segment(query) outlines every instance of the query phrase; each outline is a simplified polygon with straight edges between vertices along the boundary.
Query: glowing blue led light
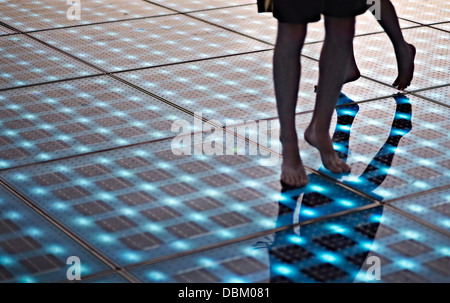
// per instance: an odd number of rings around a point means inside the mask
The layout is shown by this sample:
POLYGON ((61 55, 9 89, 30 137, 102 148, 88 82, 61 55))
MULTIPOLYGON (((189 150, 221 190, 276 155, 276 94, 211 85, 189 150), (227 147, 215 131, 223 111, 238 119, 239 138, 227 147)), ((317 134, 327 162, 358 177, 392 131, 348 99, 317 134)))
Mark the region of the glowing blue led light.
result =
POLYGON ((63 204, 65 203, 60 202, 57 202, 53 203, 52 207, 58 210, 64 210, 68 208, 67 205, 63 204))
POLYGON ((231 238, 235 236, 235 234, 228 230, 221 230, 217 232, 217 235, 223 238, 231 238))
POLYGON ((312 217, 317 215, 316 211, 308 209, 303 209, 302 211, 301 209, 301 214, 306 215, 304 216, 312 217))
POLYGON ((115 195, 109 193, 103 192, 99 193, 96 195, 100 198, 98 199, 109 200, 113 200, 115 197, 115 195))
POLYGON ((77 185, 84 186, 88 186, 92 183, 88 180, 84 179, 78 179, 74 182, 77 185))
POLYGON ((31 277, 25 276, 26 277, 22 277, 18 280, 22 283, 36 283, 37 281, 37 280, 31 277))
POLYGON ((8 131, 4 131, 4 134, 7 136, 17 136, 17 132, 10 130, 6 130, 8 131))
POLYGON ((87 227, 92 225, 92 222, 88 219, 83 217, 79 217, 74 220, 76 224, 84 227, 87 227))
POLYGON ((193 220, 199 222, 204 221, 208 218, 203 215, 198 213, 192 213, 188 216, 193 220))
POLYGON ((326 190, 327 189, 323 187, 318 185, 311 185, 313 184, 309 185, 309 187, 312 191, 319 192, 325 192, 326 190))
POLYGON ((189 248, 189 244, 183 241, 177 241, 171 244, 171 247, 172 245, 175 249, 180 250, 187 250, 189 248))
POLYGON ((371 242, 361 242, 360 245, 366 249, 368 250, 372 250, 372 247, 373 243, 371 242))
POLYGON ((153 280, 157 281, 166 280, 166 275, 164 273, 156 271, 152 271, 147 274, 147 277, 153 280))
POLYGON ((26 230, 26 234, 30 235, 31 236, 38 237, 42 235, 43 234, 41 230, 37 228, 30 228, 26 230))
POLYGON ((236 203, 235 203, 231 205, 230 208, 231 209, 237 212, 243 212, 248 211, 248 207, 244 205, 236 203))
POLYGON ((378 188, 377 187, 376 192, 377 194, 385 198, 386 199, 394 196, 394 193, 386 189, 378 188))
POLYGON ((274 270, 280 274, 283 275, 289 275, 293 273, 293 272, 292 268, 285 265, 276 265, 278 266, 274 266, 274 270))
POLYGON ((408 207, 411 211, 415 212, 420 213, 426 212, 426 209, 422 206, 415 204, 411 204, 413 205, 408 205, 408 207))
POLYGON ((258 223, 262 226, 266 228, 274 228, 276 223, 268 219, 261 219, 258 223))
POLYGON ((45 195, 47 194, 47 190, 46 190, 42 188, 38 187, 39 188, 35 188, 31 191, 35 194, 38 195, 45 195))
POLYGON ((122 170, 118 172, 118 175, 122 177, 132 177, 133 175, 131 172, 123 170, 122 170))
POLYGON ((115 242, 115 238, 108 234, 101 234, 97 237, 98 239, 98 240, 104 243, 111 244, 109 243, 113 243, 115 242))
POLYGON ((9 265, 14 264, 14 260, 12 258, 5 256, 0 256, 0 264, 5 265, 9 265))
POLYGON ((218 263, 215 261, 208 258, 200 258, 198 261, 199 264, 203 267, 211 268, 215 268, 218 267, 218 263))
POLYGON ((410 269, 414 269, 415 266, 416 268, 416 264, 413 262, 409 260, 402 260, 398 261, 399 266, 403 267, 404 268, 410 269))
POLYGON ((328 253, 323 253, 319 255, 319 259, 320 258, 325 261, 327 262, 334 263, 338 261, 338 257, 335 255, 328 253))
POLYGON ((347 200, 345 200, 339 199, 341 200, 337 200, 337 204, 338 203, 346 207, 351 207, 355 205, 355 203, 347 200))
POLYGON ((66 250, 62 247, 58 245, 52 245, 48 247, 47 248, 46 250, 50 253, 55 255, 59 255, 65 253, 66 250))
POLYGON ((229 279, 225 282, 228 283, 245 283, 247 282, 243 279, 234 277, 229 279))
POLYGON ((155 189, 157 188, 153 185, 146 183, 142 183, 144 184, 140 184, 139 187, 144 190, 151 191, 157 190, 155 189))
POLYGON ((120 211, 121 214, 132 217, 133 216, 137 214, 136 210, 129 208, 121 208, 120 211))
POLYGON ((345 233, 347 230, 348 229, 340 225, 332 224, 328 226, 328 230, 329 229, 335 232, 340 233, 345 233))
POLYGON ((351 130, 351 126, 338 124, 337 126, 336 124, 336 129, 342 132, 349 132, 351 130))
POLYGON ((445 256, 450 256, 450 247, 445 247, 438 249, 439 252, 445 256))
POLYGON ((416 181, 412 184, 416 187, 422 189, 426 189, 430 188, 430 185, 428 183, 421 181, 416 181))
POLYGON ((23 181, 28 179, 28 176, 25 175, 21 173, 18 173, 14 175, 14 177, 16 180, 23 181))
POLYGON ((85 152, 89 152, 91 149, 89 147, 83 146, 77 146, 76 149, 77 151, 82 153, 85 152))
POLYGON ((383 221, 385 223, 389 221, 390 220, 386 218, 381 215, 372 215, 369 220, 372 222, 379 222, 383 221))
POLYGON ((260 187, 261 185, 261 183, 251 180, 247 180, 241 183, 245 184, 243 185, 253 188, 260 187))
POLYGON ((293 243, 296 244, 303 244, 307 241, 305 239, 299 236, 293 235, 291 236, 289 236, 288 240, 293 243))
POLYGON ((128 261, 133 262, 137 262, 141 260, 141 256, 137 253, 131 252, 125 252, 127 253, 123 253, 123 258, 128 261))
POLYGON ((403 119, 410 120, 411 118, 411 114, 400 113, 396 113, 394 119, 403 119))
POLYGON ((408 238, 409 238, 413 239, 418 240, 422 238, 422 235, 419 233, 413 230, 405 230, 407 231, 403 231, 402 234, 406 236, 408 238))
POLYGON ((102 158, 97 158, 97 163, 104 164, 112 163, 111 162, 111 160, 110 159, 101 157, 102 158))

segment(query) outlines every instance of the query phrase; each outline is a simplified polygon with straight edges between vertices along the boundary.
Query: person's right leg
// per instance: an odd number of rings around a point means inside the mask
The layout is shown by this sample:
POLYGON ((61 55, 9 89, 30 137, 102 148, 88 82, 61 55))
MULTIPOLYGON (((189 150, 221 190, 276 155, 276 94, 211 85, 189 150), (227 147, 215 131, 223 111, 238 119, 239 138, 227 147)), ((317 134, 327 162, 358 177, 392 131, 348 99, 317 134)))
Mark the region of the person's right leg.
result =
POLYGON ((325 17, 325 22, 326 36, 319 63, 319 82, 314 111, 311 122, 305 132, 305 140, 310 144, 318 149, 320 153, 323 165, 333 173, 341 173, 350 171, 350 167, 338 157, 333 147, 329 132, 332 117, 342 86, 345 81, 348 68, 352 54, 352 43, 354 35, 355 22, 355 18, 345 18, 325 17))
POLYGON ((278 32, 273 61, 273 71, 275 91, 278 112, 280 124, 280 140, 282 144, 282 153, 281 180, 291 186, 304 186, 309 182, 299 154, 298 139, 295 127, 295 114, 301 71, 300 55, 305 40, 307 24, 295 24, 278 22, 278 32))

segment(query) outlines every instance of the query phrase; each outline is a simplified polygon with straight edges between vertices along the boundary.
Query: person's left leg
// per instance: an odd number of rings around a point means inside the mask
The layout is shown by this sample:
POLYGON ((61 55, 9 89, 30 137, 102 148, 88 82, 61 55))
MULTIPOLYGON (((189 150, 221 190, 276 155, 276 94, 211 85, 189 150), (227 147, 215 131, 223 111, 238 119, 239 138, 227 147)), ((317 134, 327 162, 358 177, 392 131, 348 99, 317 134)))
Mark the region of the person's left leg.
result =
POLYGON ((325 16, 325 22, 326 36, 319 63, 319 82, 314 111, 312 119, 304 134, 305 140, 310 144, 318 149, 320 153, 323 165, 333 173, 341 173, 350 171, 350 167, 338 157, 333 147, 329 132, 332 116, 342 87, 345 81, 348 68, 351 61, 352 51, 352 45, 355 28, 355 18, 338 18, 325 16))
POLYGON ((400 90, 404 90, 410 85, 413 78, 414 70, 414 62, 416 53, 416 49, 413 45, 406 42, 403 36, 395 9, 390 0, 380 0, 381 14, 381 19, 377 21, 383 28, 386 33, 389 37, 394 47, 398 66, 398 76, 392 85, 400 90))

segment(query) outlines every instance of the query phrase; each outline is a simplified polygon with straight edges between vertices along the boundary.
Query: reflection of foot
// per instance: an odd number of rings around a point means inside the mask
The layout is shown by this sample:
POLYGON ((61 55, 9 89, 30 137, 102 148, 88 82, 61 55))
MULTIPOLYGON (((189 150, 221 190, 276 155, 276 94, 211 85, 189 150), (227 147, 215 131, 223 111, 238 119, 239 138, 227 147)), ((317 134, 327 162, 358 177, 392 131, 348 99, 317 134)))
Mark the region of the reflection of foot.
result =
POLYGON ((398 65, 398 77, 392 85, 400 90, 404 90, 410 85, 413 78, 414 70, 414 61, 416 53, 416 49, 412 44, 408 44, 404 51, 399 52, 396 56, 398 65))
POLYGON ((326 168, 332 172, 337 174, 346 172, 350 172, 350 167, 342 160, 338 157, 333 147, 332 142, 328 133, 319 134, 315 131, 313 126, 310 124, 306 130, 304 136, 305 140, 312 146, 318 149, 320 153, 321 159, 324 166, 326 168))
POLYGON ((281 169, 281 181, 290 186, 296 187, 300 187, 308 185, 308 179, 299 154, 298 142, 290 144, 291 143, 282 143, 282 155, 283 157, 281 169))

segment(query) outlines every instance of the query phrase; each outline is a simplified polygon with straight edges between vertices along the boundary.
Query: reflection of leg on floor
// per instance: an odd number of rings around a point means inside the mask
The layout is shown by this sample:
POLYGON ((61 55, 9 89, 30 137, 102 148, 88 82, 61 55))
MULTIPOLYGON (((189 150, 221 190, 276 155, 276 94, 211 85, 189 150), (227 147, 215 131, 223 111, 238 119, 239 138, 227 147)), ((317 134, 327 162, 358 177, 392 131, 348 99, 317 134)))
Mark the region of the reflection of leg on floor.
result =
MULTIPOLYGON (((332 282, 336 280, 347 282, 359 281, 358 276, 364 281, 368 266, 366 262, 368 257, 376 254, 370 250, 380 225, 379 219, 382 215, 383 207, 378 207, 353 214, 351 221, 344 218, 342 224, 336 219, 332 219, 332 226, 346 226, 344 234, 337 230, 329 228, 331 222, 327 221, 309 224, 302 227, 300 235, 300 226, 275 233, 270 239, 270 243, 258 242, 260 248, 268 249, 268 254, 270 265, 270 283, 326 282, 332 282), (342 260, 336 263, 325 258, 329 256, 337 256, 336 260, 342 260)), ((294 188, 284 184, 282 191, 282 198, 278 203, 278 214, 276 227, 287 226, 296 222, 294 217, 299 215, 295 210, 301 206, 302 202, 309 193, 304 193, 304 188, 294 188)), ((314 175, 307 176, 313 181, 314 175)))
POLYGON ((412 127, 411 119, 412 117, 412 107, 409 99, 403 95, 398 95, 393 98, 396 100, 396 110, 395 115, 389 135, 387 140, 367 167, 361 176, 361 177, 369 181, 371 181, 364 185, 365 190, 373 191, 380 185, 381 185, 386 178, 388 174, 389 169, 391 166, 401 138, 411 131, 412 127))
MULTIPOLYGON (((346 161, 348 156, 349 150, 350 131, 355 118, 359 110, 359 106, 352 100, 345 95, 342 92, 338 100, 336 109, 337 115, 337 122, 335 130, 332 137, 333 146, 336 151, 337 155, 344 161, 346 161)), ((319 169, 322 173, 325 169, 322 165, 319 169)))

